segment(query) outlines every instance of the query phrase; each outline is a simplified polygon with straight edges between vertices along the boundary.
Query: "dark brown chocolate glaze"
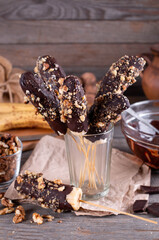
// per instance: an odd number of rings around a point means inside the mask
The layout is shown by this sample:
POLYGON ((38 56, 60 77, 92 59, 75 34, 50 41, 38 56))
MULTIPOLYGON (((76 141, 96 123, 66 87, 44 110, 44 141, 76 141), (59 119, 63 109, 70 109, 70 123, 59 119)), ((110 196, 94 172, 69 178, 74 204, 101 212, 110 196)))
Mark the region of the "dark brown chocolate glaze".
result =
POLYGON ((149 205, 146 210, 148 210, 146 211, 154 216, 159 217, 159 203, 154 203, 150 205, 149 205))
POLYGON ((44 55, 46 56, 42 56, 38 57, 37 61, 36 62, 36 66, 34 70, 39 75, 41 76, 44 81, 45 85, 49 88, 49 86, 50 82, 53 86, 54 84, 54 89, 57 88, 57 92, 60 85, 59 85, 58 81, 60 78, 64 78, 66 75, 64 71, 61 66, 57 64, 57 62, 55 58, 48 55, 44 55))
POLYGON ((30 102, 34 105, 37 110, 45 119, 49 124, 52 129, 58 133, 61 132, 59 133, 65 134, 67 130, 67 128, 66 124, 65 124, 60 121, 59 106, 59 101, 54 91, 54 86, 51 82, 50 84, 50 88, 47 88, 43 80, 38 74, 34 74, 31 72, 26 72, 21 75, 20 82, 21 87, 24 92, 28 98, 30 102))
POLYGON ((147 186, 141 185, 140 187, 140 191, 145 194, 145 193, 148 194, 158 194, 159 192, 159 187, 157 186, 147 186))
POLYGON ((109 93, 105 95, 96 99, 93 105, 90 109, 89 114, 90 127, 87 133, 88 134, 95 134, 102 133, 107 130, 108 126, 110 123, 114 123, 119 120, 119 119, 121 112, 128 108, 130 106, 129 101, 124 95, 120 94, 111 94, 109 93))
POLYGON ((143 58, 135 56, 128 56, 124 55, 126 56, 121 57, 117 62, 113 63, 109 70, 104 77, 100 83, 99 87, 99 91, 97 93, 96 98, 103 95, 103 94, 107 94, 108 92, 115 93, 122 93, 131 85, 136 82, 135 78, 139 76, 140 72, 143 71, 144 66, 146 62, 145 61, 143 58))
POLYGON ((133 211, 137 213, 138 212, 145 212, 146 210, 147 205, 148 201, 146 200, 136 200, 133 205, 133 211))
POLYGON ((86 132, 88 131, 87 107, 86 97, 85 96, 83 88, 78 78, 79 77, 74 76, 70 75, 72 76, 68 76, 62 80, 61 78, 59 82, 60 82, 61 87, 60 85, 59 92, 60 108, 61 121, 62 121, 67 124, 68 128, 72 131, 77 133, 86 132))
POLYGON ((37 174, 29 172, 26 171, 26 173, 22 175, 20 175, 16 178, 14 186, 18 193, 24 197, 27 198, 38 201, 41 207, 48 208, 50 208, 55 211, 55 212, 60 210, 63 211, 69 211, 73 210, 72 206, 67 202, 66 198, 68 194, 70 194, 73 189, 73 186, 60 183, 58 183, 58 180, 54 181, 50 181, 44 178, 43 177, 41 173, 37 174))

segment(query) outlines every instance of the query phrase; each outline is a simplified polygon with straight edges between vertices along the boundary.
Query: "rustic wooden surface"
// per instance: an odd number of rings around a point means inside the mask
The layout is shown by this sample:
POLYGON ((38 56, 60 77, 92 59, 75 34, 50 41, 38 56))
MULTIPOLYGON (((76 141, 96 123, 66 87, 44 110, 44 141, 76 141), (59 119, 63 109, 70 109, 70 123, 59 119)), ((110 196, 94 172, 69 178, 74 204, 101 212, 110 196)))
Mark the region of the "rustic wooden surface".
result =
MULTIPOLYGON (((26 219, 23 223, 17 224, 12 223, 13 214, 5 215, 0 217, 0 240, 15 240, 13 239, 20 240, 59 239, 59 240, 63 239, 68 240, 73 239, 80 239, 103 240, 101 239, 118 240, 159 240, 159 225, 150 224, 136 219, 121 215, 116 216, 102 217, 81 216, 77 217, 74 213, 64 213, 60 214, 54 213, 50 210, 41 208, 37 206, 29 204, 23 204, 26 211, 26 219), (30 223, 31 217, 33 212, 37 212, 41 214, 51 214, 55 216, 55 219, 51 222, 44 223, 44 224, 39 226, 35 224, 30 223), (63 223, 57 223, 60 219, 63 223)), ((122 134, 120 127, 120 123, 118 123, 115 128, 115 133, 114 142, 113 146, 128 152, 130 151, 122 134)), ((152 185, 159 185, 159 171, 152 171, 152 185)), ((31 153, 31 151, 23 153, 22 164, 24 163, 31 153)), ((149 202, 153 202, 158 201, 158 195, 153 195, 155 196, 151 196, 149 202)), ((151 219, 159 222, 158 218, 152 217, 151 215, 145 216, 144 214, 140 214, 144 217, 147 217, 151 219)))
POLYGON ((55 56, 60 64, 64 67, 66 73, 79 75, 86 71, 90 71, 97 75, 98 81, 105 73, 107 68, 120 57, 125 54, 132 55, 137 55, 143 52, 149 52, 150 46, 159 42, 159 0, 120 0, 122 1, 114 0, 87 0, 89 1, 82 0, 78 1, 68 0, 6 0, 0 0, 0 30, 1 34, 0 41, 0 54, 6 57, 12 62, 14 66, 28 70, 33 69, 36 60, 39 55, 49 54, 55 56))

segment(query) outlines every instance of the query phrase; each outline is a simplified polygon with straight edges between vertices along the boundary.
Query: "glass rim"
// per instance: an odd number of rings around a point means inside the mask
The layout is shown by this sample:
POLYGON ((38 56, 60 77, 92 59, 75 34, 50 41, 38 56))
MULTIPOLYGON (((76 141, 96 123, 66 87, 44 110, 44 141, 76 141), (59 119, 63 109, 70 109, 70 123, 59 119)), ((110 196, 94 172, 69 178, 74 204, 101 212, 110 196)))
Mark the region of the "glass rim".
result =
MULTIPOLYGON (((22 142, 19 138, 18 136, 18 140, 19 140, 21 146, 19 150, 16 152, 10 155, 6 155, 4 156, 0 155, 0 158, 10 157, 14 156, 20 152, 22 152, 23 146, 22 142)), ((0 134, 1 137, 3 135, 1 134, 0 134)))
POLYGON ((111 122, 108 127, 108 130, 100 133, 86 134, 82 135, 74 133, 73 131, 69 131, 68 133, 70 133, 75 136, 89 137, 90 136, 99 136, 103 135, 108 134, 113 131, 114 128, 114 124, 111 122))

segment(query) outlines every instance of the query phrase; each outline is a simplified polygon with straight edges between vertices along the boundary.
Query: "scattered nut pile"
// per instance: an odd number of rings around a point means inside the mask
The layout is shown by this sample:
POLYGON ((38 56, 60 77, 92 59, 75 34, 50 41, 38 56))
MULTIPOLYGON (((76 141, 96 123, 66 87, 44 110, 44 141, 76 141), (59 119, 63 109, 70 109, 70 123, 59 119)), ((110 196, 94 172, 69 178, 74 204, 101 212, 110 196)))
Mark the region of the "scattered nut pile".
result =
MULTIPOLYGON (((4 208, 0 210, 0 215, 2 215, 9 214, 14 212, 15 214, 12 220, 14 224, 20 223, 25 220, 25 216, 26 216, 24 208, 20 205, 15 208, 17 209, 14 209, 14 203, 9 199, 4 197, 4 193, 0 193, 1 205, 5 206, 4 207, 4 208)), ((38 225, 43 224, 44 220, 50 222, 54 220, 54 216, 50 215, 41 215, 35 212, 35 213, 32 214, 32 218, 31 223, 37 223, 38 225)), ((61 220, 60 223, 62 222, 61 220)))
POLYGON ((8 181, 12 179, 15 173, 16 169, 17 161, 19 157, 19 154, 15 155, 14 154, 19 151, 21 147, 18 137, 10 134, 2 134, 4 135, 0 136, 0 183, 8 181))

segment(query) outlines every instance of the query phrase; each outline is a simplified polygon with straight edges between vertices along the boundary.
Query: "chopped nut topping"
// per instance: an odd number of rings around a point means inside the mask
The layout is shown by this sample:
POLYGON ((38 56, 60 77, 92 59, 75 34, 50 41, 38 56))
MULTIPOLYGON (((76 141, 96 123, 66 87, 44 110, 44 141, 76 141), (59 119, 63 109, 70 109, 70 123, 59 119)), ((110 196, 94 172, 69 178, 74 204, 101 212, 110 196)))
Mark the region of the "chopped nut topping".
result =
POLYGON ((63 187, 60 187, 59 186, 58 191, 63 191, 65 188, 65 186, 61 186, 63 187))
POLYGON ((58 220, 57 223, 62 223, 62 220, 58 220))
POLYGON ((60 184, 58 185, 62 184, 62 180, 58 179, 56 179, 52 181, 56 184, 60 184))
POLYGON ((64 79, 65 78, 59 78, 58 82, 59 82, 60 85, 63 85, 64 79))
POLYGON ((80 119, 83 123, 85 120, 85 116, 83 114, 81 117, 80 115, 80 119))
POLYGON ((38 224, 38 225, 43 223, 43 217, 39 215, 41 214, 36 213, 33 213, 32 217, 33 221, 34 222, 38 224))

